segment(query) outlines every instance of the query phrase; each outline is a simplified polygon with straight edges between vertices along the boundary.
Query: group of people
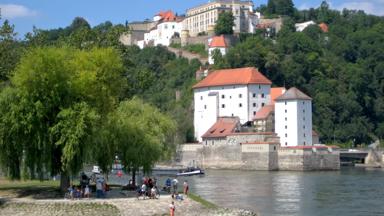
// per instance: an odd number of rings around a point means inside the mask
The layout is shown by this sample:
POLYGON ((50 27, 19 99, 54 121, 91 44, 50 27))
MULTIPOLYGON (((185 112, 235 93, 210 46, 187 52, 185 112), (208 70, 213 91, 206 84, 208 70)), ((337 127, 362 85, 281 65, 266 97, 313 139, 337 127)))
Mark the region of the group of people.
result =
MULTIPOLYGON (((163 190, 169 192, 167 193, 171 193, 171 186, 173 189, 173 194, 174 196, 177 192, 178 194, 178 180, 179 179, 175 178, 172 180, 169 178, 167 178, 165 182, 165 188, 164 186, 163 190)), ((189 189, 188 181, 186 179, 183 184, 183 193, 186 195, 188 195, 189 189)))
POLYGON ((80 184, 79 186, 71 185, 68 189, 69 198, 74 199, 86 198, 90 198, 92 190, 91 191, 90 185, 90 181, 94 182, 96 187, 96 197, 99 198, 105 198, 106 191, 108 190, 108 187, 105 180, 103 175, 100 174, 100 172, 92 174, 91 178, 89 178, 83 171, 80 175, 80 184))
POLYGON ((138 195, 141 196, 146 196, 150 198, 150 199, 154 199, 157 198, 158 193, 157 184, 157 180, 155 177, 154 179, 147 177, 143 177, 143 183, 141 187, 138 191, 138 195))

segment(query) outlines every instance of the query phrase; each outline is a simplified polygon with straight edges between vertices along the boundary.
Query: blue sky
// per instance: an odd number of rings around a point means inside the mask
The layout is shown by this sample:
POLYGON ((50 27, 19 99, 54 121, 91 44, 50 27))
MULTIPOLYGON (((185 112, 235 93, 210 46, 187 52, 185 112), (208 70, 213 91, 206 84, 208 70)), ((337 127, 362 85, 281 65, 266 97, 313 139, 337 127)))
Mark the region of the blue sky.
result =
MULTIPOLYGON (((179 14, 185 13, 186 9, 196 5, 208 2, 208 0, 0 0, 0 4, 2 19, 8 19, 14 24, 19 35, 19 37, 23 37, 26 32, 31 31, 33 26, 44 29, 48 29, 68 26, 75 16, 79 16, 83 17, 93 26, 108 20, 115 24, 120 23, 125 23, 126 20, 131 21, 137 21, 152 17, 156 13, 162 10, 167 10, 171 9, 179 14)), ((330 0, 328 1, 332 8, 340 9, 345 8, 366 10, 366 12, 378 15, 384 15, 384 0, 330 0)), ((300 9, 319 6, 322 0, 313 0, 309 1, 299 0, 294 0, 295 6, 300 9)), ((268 0, 254 0, 255 5, 265 4, 268 0)))

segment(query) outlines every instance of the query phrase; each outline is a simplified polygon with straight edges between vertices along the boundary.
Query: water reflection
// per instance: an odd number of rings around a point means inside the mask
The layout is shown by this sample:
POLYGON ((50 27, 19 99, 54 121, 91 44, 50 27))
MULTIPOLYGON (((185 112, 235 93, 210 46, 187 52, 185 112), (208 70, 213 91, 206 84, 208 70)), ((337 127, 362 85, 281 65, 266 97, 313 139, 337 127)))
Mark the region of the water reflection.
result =
POLYGON ((249 209, 258 212, 262 215, 271 215, 273 216, 320 215, 355 216, 360 215, 384 215, 384 170, 369 170, 352 168, 339 171, 321 172, 272 172, 250 171, 246 172, 238 171, 208 171, 205 177, 186 177, 190 182, 191 190, 204 198, 224 207, 241 208, 249 209))

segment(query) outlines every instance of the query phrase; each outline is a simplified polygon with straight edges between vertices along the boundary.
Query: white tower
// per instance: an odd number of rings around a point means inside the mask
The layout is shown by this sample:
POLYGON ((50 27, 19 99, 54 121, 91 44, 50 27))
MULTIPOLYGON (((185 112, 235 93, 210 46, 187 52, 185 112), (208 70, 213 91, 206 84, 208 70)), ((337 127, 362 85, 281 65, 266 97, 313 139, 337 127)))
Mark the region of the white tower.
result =
POLYGON ((282 95, 275 99, 275 131, 280 138, 280 142, 282 147, 289 146, 312 146, 312 109, 311 98, 296 88, 292 87, 282 95))

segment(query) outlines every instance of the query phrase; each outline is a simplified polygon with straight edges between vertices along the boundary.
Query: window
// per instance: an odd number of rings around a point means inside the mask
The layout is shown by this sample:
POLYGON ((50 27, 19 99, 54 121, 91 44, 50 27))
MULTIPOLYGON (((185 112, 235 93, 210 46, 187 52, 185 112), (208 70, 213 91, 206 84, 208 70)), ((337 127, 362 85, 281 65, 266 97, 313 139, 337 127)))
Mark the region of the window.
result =
POLYGON ((203 100, 203 96, 200 96, 200 99, 203 100))
POLYGON ((303 117, 303 121, 305 121, 305 117, 303 117))
POLYGON ((285 105, 287 105, 287 102, 285 102, 285 105))
POLYGON ((285 129, 287 129, 287 125, 285 125, 285 129))
POLYGON ((305 132, 303 136, 306 137, 306 136, 305 132))
POLYGON ((239 103, 239 107, 242 107, 242 103, 239 103))
POLYGON ((287 110, 285 108, 285 113, 287 113, 287 110))
POLYGON ((231 99, 231 95, 229 98, 231 99))
POLYGON ((256 115, 256 111, 254 111, 253 113, 254 117, 256 115))
POLYGON ((264 98, 265 96, 263 92, 261 95, 261 98, 264 98))
POLYGON ((303 129, 305 129, 305 125, 304 124, 303 129))
POLYGON ((242 94, 239 94, 239 98, 242 98, 242 94))
POLYGON ((253 92, 253 98, 257 97, 256 96, 255 92, 254 94, 253 92))
POLYGON ((207 107, 208 106, 204 105, 204 109, 207 109, 207 107))
POLYGON ((305 113, 305 110, 303 108, 303 113, 305 113))
POLYGON ((231 116, 233 117, 234 115, 232 112, 231 116))
POLYGON ((285 117, 285 121, 287 121, 287 117, 285 117))
POLYGON ((224 108, 225 108, 225 104, 222 104, 221 107, 224 108))
POLYGON ((287 134, 285 134, 285 137, 287 137, 287 134))
POLYGON ((287 142, 285 142, 285 146, 287 146, 287 142))
POLYGON ((254 104, 253 102, 253 107, 257 107, 255 102, 254 104))
POLYGON ((261 89, 261 87, 262 86, 258 85, 258 88, 261 89))
POLYGON ((225 95, 221 95, 221 98, 224 99, 225 97, 225 95))
POLYGON ((274 146, 274 151, 276 151, 276 146, 274 146))
POLYGON ((265 103, 262 103, 261 106, 264 107, 265 105, 265 103))
POLYGON ((304 144, 305 147, 306 143, 305 140, 303 144, 304 144))
POLYGON ((302 104, 304 105, 305 103, 303 100, 302 104))

